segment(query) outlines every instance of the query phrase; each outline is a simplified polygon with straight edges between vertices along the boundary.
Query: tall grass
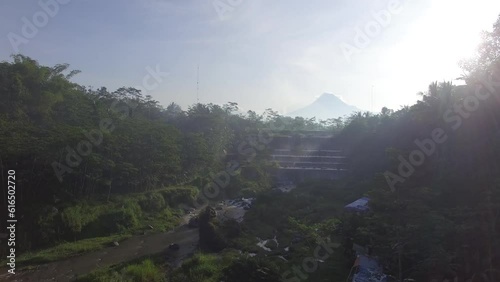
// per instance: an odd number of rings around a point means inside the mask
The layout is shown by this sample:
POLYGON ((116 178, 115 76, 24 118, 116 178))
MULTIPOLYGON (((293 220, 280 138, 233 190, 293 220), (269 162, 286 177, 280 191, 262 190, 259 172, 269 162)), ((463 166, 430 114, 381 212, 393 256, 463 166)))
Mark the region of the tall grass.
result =
POLYGON ((138 282, 156 282, 165 281, 165 276, 161 269, 154 264, 150 259, 146 259, 141 264, 131 265, 126 267, 123 271, 125 278, 131 279, 131 281, 138 282))
POLYGON ((166 281, 165 273, 163 269, 155 264, 151 259, 146 259, 141 262, 127 265, 123 264, 109 268, 100 269, 79 278, 75 281, 82 282, 161 282, 166 281))

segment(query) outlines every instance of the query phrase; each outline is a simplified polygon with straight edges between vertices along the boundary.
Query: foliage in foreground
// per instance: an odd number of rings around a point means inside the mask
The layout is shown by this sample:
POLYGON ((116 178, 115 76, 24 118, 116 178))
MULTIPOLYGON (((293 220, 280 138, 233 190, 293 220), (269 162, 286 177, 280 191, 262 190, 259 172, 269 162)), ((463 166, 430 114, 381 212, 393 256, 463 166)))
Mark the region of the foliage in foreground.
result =
POLYGON ((166 281, 164 270, 150 259, 146 259, 141 262, 133 264, 126 265, 115 268, 107 268, 95 271, 76 280, 79 282, 159 282, 166 281))

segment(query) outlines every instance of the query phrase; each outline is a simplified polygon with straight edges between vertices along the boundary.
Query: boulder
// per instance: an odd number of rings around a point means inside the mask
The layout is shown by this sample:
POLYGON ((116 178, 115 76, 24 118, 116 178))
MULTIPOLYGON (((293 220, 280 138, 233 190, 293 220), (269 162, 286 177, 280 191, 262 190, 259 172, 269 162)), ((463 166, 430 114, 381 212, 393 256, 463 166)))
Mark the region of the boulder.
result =
POLYGON ((170 244, 168 248, 170 249, 168 250, 177 251, 181 248, 180 247, 179 244, 175 243, 171 243, 173 244, 170 244))
POLYGON ((188 227, 192 228, 196 228, 199 227, 199 221, 198 217, 194 217, 190 219, 188 223, 188 227))

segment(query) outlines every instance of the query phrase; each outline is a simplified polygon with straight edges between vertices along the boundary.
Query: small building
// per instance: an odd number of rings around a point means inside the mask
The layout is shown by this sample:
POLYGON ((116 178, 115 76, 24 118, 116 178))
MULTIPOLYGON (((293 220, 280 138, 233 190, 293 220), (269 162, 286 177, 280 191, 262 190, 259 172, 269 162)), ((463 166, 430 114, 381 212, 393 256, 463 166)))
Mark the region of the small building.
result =
POLYGON ((344 209, 348 211, 357 212, 365 212, 369 211, 369 204, 368 206, 370 199, 367 197, 363 197, 345 206, 344 209))

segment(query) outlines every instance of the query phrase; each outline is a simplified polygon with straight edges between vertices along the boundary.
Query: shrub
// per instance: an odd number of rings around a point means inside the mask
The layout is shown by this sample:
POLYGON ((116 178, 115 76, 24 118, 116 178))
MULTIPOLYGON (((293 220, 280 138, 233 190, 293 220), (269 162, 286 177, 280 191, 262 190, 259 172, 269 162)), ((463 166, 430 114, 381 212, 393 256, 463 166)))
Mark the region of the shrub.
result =
POLYGON ((139 222, 137 212, 136 214, 137 207, 124 205, 120 208, 116 210, 112 210, 105 213, 100 216, 97 221, 93 229, 97 229, 105 235, 109 235, 114 233, 123 231, 126 229, 131 228, 137 226, 139 222))
POLYGON ((140 206, 141 206, 143 210, 151 212, 157 212, 162 210, 165 206, 165 200, 161 193, 155 192, 151 192, 146 195, 145 199, 141 199, 140 206))
POLYGON ((164 198, 170 206, 174 207, 180 204, 186 204, 191 205, 198 194, 198 190, 194 187, 170 187, 160 191, 164 198))
POLYGON ((38 228, 41 236, 38 239, 43 243, 49 242, 55 239, 57 225, 60 224, 59 212, 57 208, 53 206, 45 206, 42 210, 38 217, 37 222, 38 228))
POLYGON ((81 233, 83 227, 84 227, 88 224, 96 219, 97 215, 96 210, 89 206, 85 204, 81 204, 66 208, 61 214, 61 218, 64 225, 72 234, 76 236, 77 234, 81 233))
POLYGON ((123 201, 123 208, 129 210, 134 214, 135 214, 137 218, 140 218, 142 215, 142 211, 141 207, 137 202, 137 201, 132 200, 128 199, 123 201))
POLYGON ((111 213, 111 218, 119 228, 119 229, 126 228, 124 229, 129 228, 137 226, 138 223, 138 219, 136 215, 132 209, 123 208, 118 211, 113 213, 111 213))

